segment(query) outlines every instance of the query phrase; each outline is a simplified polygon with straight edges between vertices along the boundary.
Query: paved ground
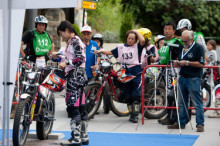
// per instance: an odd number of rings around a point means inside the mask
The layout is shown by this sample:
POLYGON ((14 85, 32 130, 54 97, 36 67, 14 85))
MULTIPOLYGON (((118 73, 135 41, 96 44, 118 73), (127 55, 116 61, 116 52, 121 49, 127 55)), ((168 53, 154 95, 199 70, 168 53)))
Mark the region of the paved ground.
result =
MULTIPOLYGON (((89 132, 108 132, 125 133, 123 132, 130 133, 138 133, 171 134, 178 134, 181 132, 178 130, 170 130, 165 127, 167 126, 163 126, 157 123, 157 120, 153 120, 145 119, 145 123, 143 126, 141 123, 137 124, 130 123, 128 120, 128 117, 118 117, 111 112, 109 113, 111 114, 104 114, 101 107, 98 115, 95 115, 95 118, 89 121, 89 132)), ((207 115, 213 111, 207 111, 205 114, 205 132, 201 133, 196 132, 195 123, 195 118, 193 115, 192 122, 193 130, 191 129, 189 123, 186 127, 186 129, 182 130, 182 134, 191 135, 200 135, 194 145, 197 146, 216 146, 220 145, 220 138, 219 134, 220 128, 220 119, 211 119, 207 118, 207 115)), ((67 116, 65 109, 64 97, 60 96, 60 94, 56 94, 56 120, 54 123, 53 130, 56 131, 70 131, 70 129, 69 124, 70 120, 67 116)), ((62 140, 49 140, 41 141, 34 139, 28 139, 26 144, 27 146, 50 145, 60 145, 60 144, 62 140)), ((35 123, 31 124, 31 129, 35 129, 35 123)), ((11 119, 10 128, 12 128, 13 121, 11 119)))

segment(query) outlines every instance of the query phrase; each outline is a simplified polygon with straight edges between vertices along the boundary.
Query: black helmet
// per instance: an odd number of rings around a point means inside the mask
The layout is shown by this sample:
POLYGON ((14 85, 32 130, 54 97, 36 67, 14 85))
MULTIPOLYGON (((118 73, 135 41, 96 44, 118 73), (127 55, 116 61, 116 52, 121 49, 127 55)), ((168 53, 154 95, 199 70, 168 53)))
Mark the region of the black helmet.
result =
POLYGON ((91 38, 93 40, 99 40, 100 42, 100 46, 103 47, 103 36, 101 34, 97 33, 98 34, 94 34, 91 38))
POLYGON ((35 20, 35 28, 36 28, 38 23, 42 23, 46 25, 45 29, 46 29, 48 21, 47 18, 42 15, 40 15, 36 17, 35 20))

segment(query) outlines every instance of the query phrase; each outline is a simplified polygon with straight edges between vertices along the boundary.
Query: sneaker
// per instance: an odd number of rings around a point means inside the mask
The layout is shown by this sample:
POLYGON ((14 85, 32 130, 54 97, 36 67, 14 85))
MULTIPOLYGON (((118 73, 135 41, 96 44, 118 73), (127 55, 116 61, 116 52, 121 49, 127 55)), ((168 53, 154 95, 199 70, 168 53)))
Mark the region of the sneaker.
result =
POLYGON ((218 112, 213 112, 215 113, 208 115, 208 118, 220 118, 220 114, 216 113, 218 112))
POLYGON ((198 125, 197 128, 197 132, 204 132, 204 126, 202 125, 198 125))
MULTIPOLYGON (((166 127, 169 129, 179 129, 179 126, 177 122, 176 122, 173 124, 166 127)), ((185 127, 181 127, 181 129, 185 129, 185 127)))

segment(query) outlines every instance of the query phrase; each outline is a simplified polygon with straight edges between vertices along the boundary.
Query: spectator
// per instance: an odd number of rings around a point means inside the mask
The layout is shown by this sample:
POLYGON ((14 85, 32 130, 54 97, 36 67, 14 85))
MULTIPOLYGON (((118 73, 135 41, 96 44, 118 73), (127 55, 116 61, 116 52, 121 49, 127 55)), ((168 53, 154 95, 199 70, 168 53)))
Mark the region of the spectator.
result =
MULTIPOLYGON (((160 59, 160 64, 164 65, 166 64, 170 64, 171 59, 172 60, 176 60, 178 57, 180 51, 183 47, 181 42, 174 36, 176 30, 176 26, 174 22, 167 22, 164 26, 164 34, 165 38, 164 39, 164 43, 162 47, 158 50, 158 52, 160 59), (168 45, 171 44, 169 45, 176 44, 177 44, 178 47, 173 47, 168 45), (172 55, 172 59, 171 57, 170 55, 172 55), (166 46, 165 44, 166 42, 166 46)), ((173 83, 173 77, 172 72, 170 68, 167 68, 167 72, 168 76, 167 79, 163 79, 168 82, 167 85, 167 92, 168 106, 172 106, 175 107, 176 105, 176 103, 174 95, 172 81, 173 83)), ((174 123, 176 121, 177 117, 177 113, 175 109, 167 109, 167 116, 163 119, 159 119, 158 122, 163 125, 170 125, 174 123)))
POLYGON ((154 39, 155 45, 157 48, 158 51, 163 45, 165 36, 163 35, 157 35, 154 39))
POLYGON ((98 67, 99 57, 96 57, 96 55, 94 53, 95 50, 99 50, 98 44, 94 41, 90 39, 92 35, 91 34, 92 31, 90 26, 84 26, 81 31, 82 39, 83 41, 86 45, 86 65, 85 63, 86 67, 85 67, 87 78, 88 76, 88 81, 92 80, 93 78, 92 68, 94 71, 98 67))
MULTIPOLYGON (((207 57, 208 57, 207 61, 208 65, 213 66, 215 66, 217 61, 216 45, 216 42, 213 40, 209 40, 207 43, 207 57)), ((211 114, 207 116, 210 118, 220 118, 220 113, 218 111, 215 111, 211 114)), ((208 79, 208 81, 210 84, 213 90, 214 85, 212 76, 210 75, 208 79)), ((216 98, 215 102, 215 106, 216 106, 218 101, 216 98)))
POLYGON ((150 44, 151 37, 152 35, 151 31, 147 28, 142 28, 137 30, 140 32, 138 33, 142 34, 145 40, 145 46, 142 53, 141 58, 142 65, 141 65, 143 69, 146 66, 151 64, 152 63, 153 63, 159 58, 158 51, 154 45, 150 44), (150 57, 147 56, 150 55, 154 55, 150 57))
POLYGON ((180 125, 176 122, 172 125, 168 126, 168 129, 178 129, 180 128, 184 129, 187 122, 189 121, 189 117, 187 116, 188 108, 189 98, 191 99, 195 108, 196 114, 197 132, 204 132, 204 118, 203 101, 200 93, 201 83, 201 79, 203 72, 203 68, 205 60, 204 57, 204 48, 193 40, 193 35, 194 37, 193 31, 192 31, 187 30, 183 31, 182 36, 181 36, 184 47, 179 55, 179 61, 175 61, 174 64, 180 66, 180 72, 179 85, 180 89, 179 92, 179 119, 180 125))
MULTIPOLYGON (((181 19, 178 23, 177 27, 178 28, 176 29, 181 31, 181 33, 185 30, 192 30, 192 26, 191 22, 187 19, 183 18, 185 19, 181 19)), ((194 32, 194 41, 198 43, 203 46, 203 47, 206 53, 207 50, 205 42, 204 35, 202 32, 194 32)), ((206 54, 205 52, 205 57, 207 63, 207 59, 208 59, 206 54)))

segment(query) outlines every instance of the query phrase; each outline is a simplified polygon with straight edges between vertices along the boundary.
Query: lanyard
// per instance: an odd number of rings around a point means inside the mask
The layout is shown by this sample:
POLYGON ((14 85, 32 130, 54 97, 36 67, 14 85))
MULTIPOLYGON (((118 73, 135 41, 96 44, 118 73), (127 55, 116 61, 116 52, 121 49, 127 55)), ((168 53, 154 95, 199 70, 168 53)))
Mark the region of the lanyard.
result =
POLYGON ((182 53, 181 58, 182 60, 183 58, 190 50, 194 45, 195 43, 194 41, 193 43, 187 51, 187 52, 184 53, 184 49, 182 49, 182 53))

